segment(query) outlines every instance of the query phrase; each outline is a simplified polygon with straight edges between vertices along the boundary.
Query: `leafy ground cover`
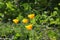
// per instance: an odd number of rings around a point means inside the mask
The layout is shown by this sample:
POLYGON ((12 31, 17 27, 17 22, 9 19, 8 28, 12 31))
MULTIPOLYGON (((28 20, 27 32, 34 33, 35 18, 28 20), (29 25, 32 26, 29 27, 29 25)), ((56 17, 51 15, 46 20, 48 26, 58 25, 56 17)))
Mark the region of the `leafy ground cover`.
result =
POLYGON ((6 39, 4 40, 60 40, 60 0, 0 0, 0 39, 2 40, 6 39))

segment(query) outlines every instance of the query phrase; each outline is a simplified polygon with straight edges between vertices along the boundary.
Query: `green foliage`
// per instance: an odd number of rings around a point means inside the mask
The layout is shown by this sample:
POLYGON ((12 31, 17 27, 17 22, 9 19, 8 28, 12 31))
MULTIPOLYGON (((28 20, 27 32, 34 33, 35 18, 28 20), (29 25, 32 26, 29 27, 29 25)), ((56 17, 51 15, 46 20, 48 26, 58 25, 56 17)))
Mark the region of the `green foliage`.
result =
POLYGON ((0 0, 0 37, 3 38, 10 38, 12 40, 59 40, 60 38, 60 0, 55 1, 57 0, 0 0), (28 30, 24 27, 29 24, 33 24, 33 26, 32 30, 28 30), (26 18, 30 20, 29 21, 27 24, 23 24, 22 22, 22 18, 23 19, 26 18), (28 17, 29 14, 35 14, 35 15, 34 19, 30 19, 28 17), (14 24, 13 21, 13 19, 18 19, 19 21, 19 23, 18 24, 14 24))

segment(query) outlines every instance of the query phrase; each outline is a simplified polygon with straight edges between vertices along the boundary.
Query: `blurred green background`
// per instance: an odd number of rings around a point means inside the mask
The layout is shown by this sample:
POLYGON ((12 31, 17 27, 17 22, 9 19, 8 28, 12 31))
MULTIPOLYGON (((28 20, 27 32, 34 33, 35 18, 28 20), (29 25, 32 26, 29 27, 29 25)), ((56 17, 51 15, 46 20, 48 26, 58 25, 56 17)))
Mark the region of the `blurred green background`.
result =
POLYGON ((9 40, 10 37, 11 40, 60 40, 60 0, 0 0, 0 38, 9 38, 7 39, 5 40, 9 40), (35 14, 35 18, 31 20, 29 19, 30 22, 28 24, 24 24, 22 23, 22 19, 27 18, 28 18, 27 15, 31 14, 29 13, 34 13, 35 14), (30 24, 30 23, 34 24, 33 27, 33 29, 31 31, 27 30, 26 30, 24 26, 30 24), (12 20, 14 19, 18 19, 19 21, 19 23, 18 24, 14 24, 12 20))

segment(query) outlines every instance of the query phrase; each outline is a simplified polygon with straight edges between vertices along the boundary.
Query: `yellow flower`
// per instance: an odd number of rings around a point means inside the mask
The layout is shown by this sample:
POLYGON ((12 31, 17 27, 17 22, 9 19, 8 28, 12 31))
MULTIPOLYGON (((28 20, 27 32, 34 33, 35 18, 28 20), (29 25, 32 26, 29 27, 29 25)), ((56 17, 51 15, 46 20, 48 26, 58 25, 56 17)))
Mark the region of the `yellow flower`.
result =
POLYGON ((19 21, 18 19, 13 19, 13 21, 16 25, 19 21))
POLYGON ((35 14, 32 14, 28 15, 28 18, 33 19, 35 16, 35 14))
POLYGON ((25 29, 32 30, 32 26, 33 28, 32 24, 25 26, 27 28, 25 29))
POLYGON ((22 22, 24 23, 28 23, 28 19, 23 19, 22 22))

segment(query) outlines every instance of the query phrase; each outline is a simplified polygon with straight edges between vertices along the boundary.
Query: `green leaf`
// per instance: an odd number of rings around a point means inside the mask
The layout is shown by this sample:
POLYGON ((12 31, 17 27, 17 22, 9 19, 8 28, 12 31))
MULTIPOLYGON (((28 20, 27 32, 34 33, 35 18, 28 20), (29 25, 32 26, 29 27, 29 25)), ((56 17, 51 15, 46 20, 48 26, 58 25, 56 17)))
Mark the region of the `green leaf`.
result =
POLYGON ((51 13, 51 16, 55 16, 59 13, 57 11, 53 11, 53 13, 51 13))
POLYGON ((17 38, 19 36, 21 35, 18 33, 16 33, 17 38))
POLYGON ((31 6, 27 3, 25 3, 21 5, 24 7, 24 10, 31 10, 31 6))
POLYGON ((8 8, 12 10, 14 10, 13 6, 11 2, 8 2, 6 3, 7 7, 8 8))

